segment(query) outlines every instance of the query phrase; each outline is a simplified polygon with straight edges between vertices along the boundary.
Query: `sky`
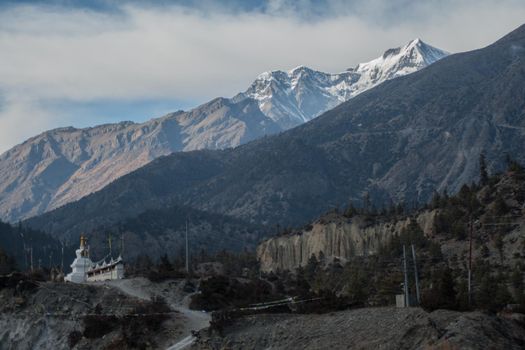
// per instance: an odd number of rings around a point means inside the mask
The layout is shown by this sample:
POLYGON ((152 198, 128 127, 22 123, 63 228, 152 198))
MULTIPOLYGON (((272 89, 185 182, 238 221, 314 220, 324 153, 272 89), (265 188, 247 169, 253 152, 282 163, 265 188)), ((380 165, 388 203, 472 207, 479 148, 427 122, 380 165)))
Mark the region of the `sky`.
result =
POLYGON ((452 52, 466 51, 486 46, 525 22, 525 0, 227 0, 133 1, 101 0, 79 1, 0 0, 0 153, 32 136, 49 129, 66 126, 84 127, 127 120, 139 122, 181 109, 187 110, 218 96, 230 97, 246 89, 258 74, 268 70, 286 70, 301 65, 328 72, 338 72, 379 56, 388 48, 400 46, 417 37, 434 46, 452 52))

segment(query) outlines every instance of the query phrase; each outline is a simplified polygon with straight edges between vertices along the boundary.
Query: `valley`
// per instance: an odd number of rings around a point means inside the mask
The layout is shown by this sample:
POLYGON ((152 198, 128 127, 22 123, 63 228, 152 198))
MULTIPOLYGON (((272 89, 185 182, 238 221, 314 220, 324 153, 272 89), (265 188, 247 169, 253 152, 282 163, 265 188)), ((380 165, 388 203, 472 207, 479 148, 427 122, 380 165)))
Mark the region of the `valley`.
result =
MULTIPOLYGON (((0 131, 16 140, 29 129, 28 120, 45 130, 0 154, 0 350, 37 349, 165 349, 169 350, 298 349, 524 349, 525 337, 525 24, 494 26, 504 18, 504 5, 490 13, 488 3, 438 6, 404 3, 319 2, 257 1, 152 3, 103 1, 79 3, 0 4, 0 48, 12 43, 0 58, 0 131), (387 50, 378 58, 327 73, 342 62, 363 62, 377 47, 393 40, 407 43, 387 50), (457 51, 453 54, 416 39, 398 41, 401 36, 417 37, 422 34, 457 51), (137 119, 136 114, 149 106, 162 106, 161 118, 137 119), (50 127, 75 118, 86 128, 50 127), (130 121, 107 114, 120 108, 136 118, 130 121), (22 40, 28 53, 20 56, 15 44, 22 40), (47 52, 55 52, 52 65, 44 59, 47 52), (457 18, 472 16, 458 27, 457 18), (103 54, 90 46, 103 46, 103 54)), ((512 14, 518 19, 520 5, 513 3, 512 14)))

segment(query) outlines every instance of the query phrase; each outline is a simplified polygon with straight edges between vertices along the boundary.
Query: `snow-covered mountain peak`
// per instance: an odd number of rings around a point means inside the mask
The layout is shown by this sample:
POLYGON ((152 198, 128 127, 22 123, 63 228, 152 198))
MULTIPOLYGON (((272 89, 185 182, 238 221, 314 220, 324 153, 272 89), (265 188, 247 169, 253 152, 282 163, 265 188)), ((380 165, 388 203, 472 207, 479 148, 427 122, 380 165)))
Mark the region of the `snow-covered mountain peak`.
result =
POLYGON ((401 55, 405 57, 409 57, 413 58, 417 57, 424 61, 427 65, 431 64, 440 59, 450 54, 449 52, 439 49, 428 44, 423 41, 419 38, 416 38, 401 48, 401 55))
POLYGON ((310 70, 311 71, 312 69, 304 65, 300 65, 288 71, 288 74, 294 74, 302 71, 306 71, 310 70))
POLYGON ((368 62, 360 64, 342 73, 333 74, 317 71, 303 65, 298 66, 288 71, 277 70, 265 72, 259 75, 251 85, 242 95, 257 100, 261 111, 284 129, 296 126, 311 119, 356 95, 381 83, 386 80, 411 73, 423 68, 449 54, 425 43, 417 37, 401 47, 389 49, 381 56, 368 62))
POLYGON ((425 67, 448 55, 448 52, 438 49, 425 43, 421 39, 417 38, 401 47, 390 49, 384 52, 382 56, 368 62, 359 64, 357 67, 351 70, 367 75, 368 73, 370 80, 375 80, 379 79, 382 81, 399 76, 408 74, 425 67))

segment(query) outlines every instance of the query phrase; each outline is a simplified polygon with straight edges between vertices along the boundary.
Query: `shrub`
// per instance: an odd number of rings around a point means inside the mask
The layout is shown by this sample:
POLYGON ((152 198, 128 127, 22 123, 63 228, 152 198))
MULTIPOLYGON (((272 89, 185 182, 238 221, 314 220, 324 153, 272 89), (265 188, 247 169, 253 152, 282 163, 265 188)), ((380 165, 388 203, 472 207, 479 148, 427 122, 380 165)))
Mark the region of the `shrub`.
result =
POLYGON ((423 291, 422 295, 421 306, 427 310, 446 309, 457 309, 455 284, 452 276, 452 272, 450 268, 446 267, 436 271, 431 275, 431 287, 423 291))
POLYGON ((93 339, 100 338, 114 330, 118 326, 119 322, 118 318, 115 316, 89 315, 84 317, 84 327, 83 336, 89 339, 93 339))
POLYGON ((80 341, 82 337, 82 333, 80 331, 76 330, 71 332, 70 332, 68 336, 68 344, 70 348, 72 348, 80 341))

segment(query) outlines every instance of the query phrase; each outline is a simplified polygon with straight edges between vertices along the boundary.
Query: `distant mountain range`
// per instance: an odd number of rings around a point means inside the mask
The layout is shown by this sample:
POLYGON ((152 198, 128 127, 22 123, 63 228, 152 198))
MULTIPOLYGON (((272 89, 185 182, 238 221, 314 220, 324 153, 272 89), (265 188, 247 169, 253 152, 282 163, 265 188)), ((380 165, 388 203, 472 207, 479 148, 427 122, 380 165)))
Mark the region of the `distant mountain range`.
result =
POLYGON ((381 57, 338 74, 323 73, 302 66, 288 72, 278 71, 262 73, 247 90, 230 99, 220 97, 187 112, 180 111, 142 123, 124 122, 80 129, 70 127, 51 130, 34 137, 0 155, 0 218, 12 222, 43 213, 79 199, 102 188, 116 179, 137 169, 159 157, 173 152, 203 149, 223 149, 237 146, 266 135, 275 134, 308 121, 354 96, 387 80, 414 72, 444 57, 448 54, 417 39, 402 47, 388 50, 381 57))
POLYGON ((377 204, 393 201, 427 201, 435 190, 455 192, 464 184, 476 180, 479 173, 479 154, 484 151, 491 171, 501 167, 507 153, 523 164, 525 156, 525 25, 489 46, 478 50, 448 56, 415 73, 384 82, 306 123, 290 130, 231 149, 216 151, 207 150, 177 153, 162 157, 108 185, 102 190, 46 214, 27 220, 24 224, 58 235, 74 236, 83 230, 118 222, 149 210, 175 203, 260 224, 273 225, 292 225, 303 224, 329 209, 352 201, 361 203, 366 194, 377 204))

